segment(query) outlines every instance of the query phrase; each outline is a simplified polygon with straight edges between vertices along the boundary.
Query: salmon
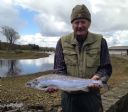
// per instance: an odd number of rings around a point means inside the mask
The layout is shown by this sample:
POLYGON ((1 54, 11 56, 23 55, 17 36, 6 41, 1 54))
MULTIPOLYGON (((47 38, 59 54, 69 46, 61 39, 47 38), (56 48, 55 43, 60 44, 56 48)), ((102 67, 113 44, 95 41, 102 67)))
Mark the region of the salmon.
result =
POLYGON ((65 75, 53 74, 47 74, 49 75, 44 75, 37 78, 29 81, 26 83, 26 87, 32 88, 40 90, 45 90, 49 87, 54 87, 63 91, 71 92, 74 91, 84 91, 88 92, 89 90, 89 86, 93 84, 99 85, 101 87, 105 87, 106 85, 100 80, 87 79, 75 77, 65 75))

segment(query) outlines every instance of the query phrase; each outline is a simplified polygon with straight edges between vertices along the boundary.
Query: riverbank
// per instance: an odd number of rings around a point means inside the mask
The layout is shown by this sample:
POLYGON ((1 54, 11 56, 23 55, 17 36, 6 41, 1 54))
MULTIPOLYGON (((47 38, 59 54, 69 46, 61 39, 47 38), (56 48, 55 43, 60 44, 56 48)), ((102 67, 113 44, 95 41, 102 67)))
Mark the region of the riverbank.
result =
POLYGON ((6 51, 0 50, 0 59, 34 59, 41 58, 49 56, 49 54, 45 52, 39 51, 32 51, 28 50, 24 51, 23 50, 13 51, 6 51))
MULTIPOLYGON (((25 110, 27 111, 32 110, 29 112, 37 112, 37 109, 42 110, 39 112, 57 112, 57 108, 61 107, 60 106, 60 94, 61 92, 59 91, 55 93, 51 94, 44 93, 43 91, 36 90, 28 88, 25 87, 25 83, 30 80, 40 76, 42 75, 46 75, 47 74, 52 73, 52 71, 48 71, 46 72, 38 73, 25 76, 16 77, 11 77, 1 78, 0 81, 1 88, 0 101, 1 99, 0 104, 2 105, 6 104, 17 103, 22 105, 23 104, 22 108, 21 108, 17 111, 17 110, 12 112, 18 112, 25 110)), ((127 80, 128 80, 128 74, 127 76, 128 70, 128 60, 122 59, 124 58, 112 57, 111 60, 112 60, 113 72, 113 73, 109 81, 110 89, 111 89, 118 86, 119 85, 123 82, 127 80)), ((2 109, 0 110, 4 110, 4 112, 9 109, 11 110, 11 107, 7 108, 7 106, 5 106, 0 108, 2 109)), ((103 93, 106 91, 102 90, 102 94, 103 93)))
MULTIPOLYGON (((52 73, 52 71, 47 71, 45 72, 33 74, 27 76, 13 77, 4 77, 0 79, 1 89, 2 90, 0 96, 1 101, 0 102, 1 105, 15 103, 19 104, 23 104, 25 107, 26 108, 35 108, 40 106, 41 109, 41 106, 44 110, 49 111, 53 105, 56 106, 60 104, 60 92, 57 92, 53 94, 48 94, 42 91, 36 90, 30 88, 26 88, 25 85, 26 82, 42 75, 46 75, 50 73, 52 73)), ((6 107, 2 108, 5 109, 5 108, 6 107)))

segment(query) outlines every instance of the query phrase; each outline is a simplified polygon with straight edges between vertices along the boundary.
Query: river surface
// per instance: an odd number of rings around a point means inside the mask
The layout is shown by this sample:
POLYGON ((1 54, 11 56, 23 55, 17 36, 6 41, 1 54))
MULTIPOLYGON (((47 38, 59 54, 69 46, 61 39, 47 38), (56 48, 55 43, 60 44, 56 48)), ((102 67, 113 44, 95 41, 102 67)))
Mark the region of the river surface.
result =
POLYGON ((0 59, 0 77, 4 77, 11 76, 16 75, 14 76, 23 75, 34 73, 40 72, 48 70, 52 70, 53 68, 54 56, 53 52, 50 56, 49 54, 49 57, 42 58, 36 59, 24 59, 14 60, 4 59, 0 59))

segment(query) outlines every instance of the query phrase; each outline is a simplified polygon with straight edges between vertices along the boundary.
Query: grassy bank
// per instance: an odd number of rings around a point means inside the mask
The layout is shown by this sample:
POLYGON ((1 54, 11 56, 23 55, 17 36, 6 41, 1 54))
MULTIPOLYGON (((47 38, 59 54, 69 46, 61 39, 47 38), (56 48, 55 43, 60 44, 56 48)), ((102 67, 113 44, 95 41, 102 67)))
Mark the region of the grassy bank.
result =
MULTIPOLYGON (((41 91, 36 90, 28 88, 25 87, 25 83, 30 80, 40 76, 43 75, 51 73, 49 72, 42 72, 44 73, 39 73, 31 75, 26 76, 14 77, 1 78, 0 81, 1 86, 1 90, 2 90, 0 95, 1 103, 2 104, 14 102, 23 102, 26 106, 31 105, 41 105, 48 111, 51 107, 56 106, 58 106, 60 103, 60 91, 56 92, 58 93, 48 94, 41 91)), ((127 80, 128 80, 128 60, 117 57, 113 57, 111 58, 113 67, 113 73, 109 81, 110 89, 117 86, 121 83, 127 80)))
POLYGON ((44 109, 47 110, 53 105, 59 105, 60 101, 59 103, 60 98, 60 92, 58 92, 54 94, 49 94, 45 93, 42 91, 40 91, 28 88, 25 87, 25 83, 30 80, 40 76, 43 75, 45 75, 50 73, 52 73, 48 71, 48 72, 39 73, 31 75, 26 76, 14 77, 9 77, 0 79, 1 81, 0 83, 2 84, 1 89, 2 91, 0 95, 1 103, 2 104, 10 103, 14 103, 16 102, 18 103, 23 102, 26 106, 30 106, 35 105, 33 106, 39 105, 41 105, 46 108, 44 109), (59 97, 57 97, 58 95, 59 97))
POLYGON ((46 57, 50 54, 46 53, 39 51, 40 52, 36 51, 20 51, 22 50, 16 51, 5 51, 1 50, 3 51, 0 50, 0 59, 34 59, 39 58, 46 57))

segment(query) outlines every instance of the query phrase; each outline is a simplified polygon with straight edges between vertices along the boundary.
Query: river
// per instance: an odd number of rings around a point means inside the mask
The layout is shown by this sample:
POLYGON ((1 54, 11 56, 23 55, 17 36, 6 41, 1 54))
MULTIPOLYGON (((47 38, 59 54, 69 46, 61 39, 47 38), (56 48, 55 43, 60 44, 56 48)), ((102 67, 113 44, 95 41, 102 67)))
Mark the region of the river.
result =
POLYGON ((53 68, 54 56, 53 52, 50 56, 49 54, 49 57, 42 58, 36 59, 22 59, 16 60, 4 59, 0 59, 0 77, 4 77, 11 76, 16 75, 14 76, 23 75, 30 74, 44 71, 48 70, 52 70, 53 68))

